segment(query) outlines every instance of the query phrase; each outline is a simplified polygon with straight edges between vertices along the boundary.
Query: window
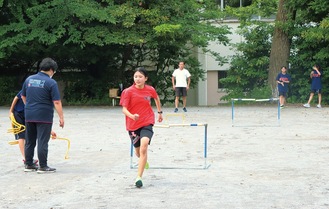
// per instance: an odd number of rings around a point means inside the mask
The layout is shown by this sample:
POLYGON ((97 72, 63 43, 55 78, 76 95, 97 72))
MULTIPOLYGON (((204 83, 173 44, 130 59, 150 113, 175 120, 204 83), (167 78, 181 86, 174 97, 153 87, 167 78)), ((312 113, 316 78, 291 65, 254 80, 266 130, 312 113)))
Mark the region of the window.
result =
POLYGON ((252 2, 252 0, 216 0, 219 6, 223 3, 224 9, 227 6, 233 7, 238 8, 236 7, 241 7, 250 6, 252 2))
POLYGON ((228 77, 227 76, 227 71, 226 70, 224 71, 218 71, 218 89, 222 89, 226 87, 220 82, 220 79, 228 77))

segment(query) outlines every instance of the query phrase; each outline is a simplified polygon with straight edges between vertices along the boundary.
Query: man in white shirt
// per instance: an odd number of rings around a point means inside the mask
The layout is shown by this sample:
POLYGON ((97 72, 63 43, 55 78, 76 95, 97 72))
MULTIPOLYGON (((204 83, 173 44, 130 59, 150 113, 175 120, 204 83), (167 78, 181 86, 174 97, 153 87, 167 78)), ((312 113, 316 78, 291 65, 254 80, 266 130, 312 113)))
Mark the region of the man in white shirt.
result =
POLYGON ((175 91, 175 96, 176 94, 175 101, 175 108, 174 112, 178 112, 178 110, 179 98, 182 97, 183 103, 183 111, 186 112, 187 112, 186 106, 186 102, 187 92, 189 89, 191 78, 190 80, 191 75, 188 70, 184 68, 185 64, 183 61, 179 62, 179 68, 174 71, 172 75, 172 82, 173 88, 175 91), (176 83, 175 85, 175 81, 176 79, 176 83))

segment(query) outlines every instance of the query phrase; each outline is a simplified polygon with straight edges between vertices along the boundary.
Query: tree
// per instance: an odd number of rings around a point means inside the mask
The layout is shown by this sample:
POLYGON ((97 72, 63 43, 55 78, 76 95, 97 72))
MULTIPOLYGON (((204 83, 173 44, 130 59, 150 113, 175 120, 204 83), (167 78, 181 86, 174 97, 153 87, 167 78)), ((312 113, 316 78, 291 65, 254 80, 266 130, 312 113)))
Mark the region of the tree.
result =
POLYGON ((262 22, 254 22, 253 25, 245 26, 239 30, 239 34, 244 37, 245 41, 235 45, 237 52, 232 58, 231 65, 226 78, 220 79, 220 82, 228 89, 228 95, 221 99, 228 100, 231 98, 252 97, 250 98, 266 98, 270 97, 268 89, 267 78, 267 68, 269 64, 269 53, 271 45, 271 41, 270 37, 273 31, 273 26, 270 24, 262 22))
POLYGON ((291 37, 289 34, 289 27, 288 22, 294 20, 295 16, 294 14, 295 12, 294 10, 288 9, 285 3, 288 0, 279 0, 278 9, 276 17, 275 26, 272 42, 271 49, 269 66, 268 77, 268 81, 272 91, 272 95, 274 96, 278 95, 277 88, 277 84, 275 79, 282 66, 288 66, 288 62, 290 51, 290 47, 291 37))
MULTIPOLYGON (((6 66, 14 61, 20 69, 23 63, 29 63, 24 66, 26 72, 35 62, 46 56, 54 57, 58 61, 61 68, 70 69, 78 69, 92 79, 88 81, 88 85, 92 84, 101 83, 105 95, 104 88, 121 83, 127 85, 131 84, 131 73, 136 66, 143 65, 153 73, 152 84, 161 86, 162 94, 165 101, 173 92, 167 92, 166 87, 170 82, 170 72, 175 64, 180 60, 186 60, 193 77, 202 79, 204 73, 194 55, 195 47, 205 48, 210 41, 214 41, 227 43, 228 39, 224 36, 230 31, 225 27, 215 27, 211 21, 218 19, 221 15, 214 1, 206 0, 201 3, 194 0, 188 0, 184 1, 172 0, 165 1, 133 0, 124 1, 120 0, 51 0, 47 1, 37 0, 24 1, 14 0, 9 2, 5 0, 0 10, 0 66, 6 66)), ((78 98, 85 97, 93 98, 95 93, 77 91, 91 88, 85 88, 77 88, 76 94, 81 94, 78 98)), ((198 79, 193 79, 193 86, 195 86, 198 79)), ((74 81, 70 81, 72 86, 74 81)))

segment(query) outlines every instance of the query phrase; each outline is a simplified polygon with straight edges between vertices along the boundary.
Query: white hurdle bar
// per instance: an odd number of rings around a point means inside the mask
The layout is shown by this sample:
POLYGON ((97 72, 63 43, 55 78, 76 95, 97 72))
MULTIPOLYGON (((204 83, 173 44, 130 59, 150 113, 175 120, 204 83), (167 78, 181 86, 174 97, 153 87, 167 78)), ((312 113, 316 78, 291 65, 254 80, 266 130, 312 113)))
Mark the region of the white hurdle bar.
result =
POLYGON ((231 99, 232 115, 232 128, 234 125, 234 102, 237 101, 249 101, 260 102, 273 101, 277 101, 277 107, 278 113, 277 117, 278 121, 278 125, 280 125, 280 113, 281 111, 279 98, 274 98, 262 99, 246 98, 233 98, 231 99))
MULTIPOLYGON (((205 127, 204 132, 204 164, 203 169, 207 169, 211 166, 207 164, 207 139, 207 130, 208 124, 206 123, 191 123, 189 124, 172 124, 158 125, 158 124, 153 126, 153 127, 158 128, 163 128, 178 127, 195 126, 203 126, 205 127)), ((131 142, 130 156, 131 160, 130 161, 130 168, 132 169, 137 167, 133 165, 133 150, 134 148, 132 143, 131 142)), ((159 169, 175 169, 175 168, 169 168, 171 167, 165 168, 167 167, 162 167, 159 169)), ((155 168, 157 167, 152 167, 155 168)))

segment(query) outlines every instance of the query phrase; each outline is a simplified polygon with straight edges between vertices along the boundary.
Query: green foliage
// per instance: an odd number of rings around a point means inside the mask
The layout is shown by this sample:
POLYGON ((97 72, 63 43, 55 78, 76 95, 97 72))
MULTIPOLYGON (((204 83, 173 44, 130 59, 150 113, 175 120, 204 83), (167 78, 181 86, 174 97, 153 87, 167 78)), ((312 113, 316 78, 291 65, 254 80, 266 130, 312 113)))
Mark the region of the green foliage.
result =
POLYGON ((160 1, 108 0, 97 1, 91 0, 54 0, 44 1, 38 0, 24 1, 14 0, 4 2, 0 9, 0 69, 10 69, 10 64, 14 63, 25 74, 31 70, 31 66, 37 69, 36 63, 46 56, 54 57, 59 64, 60 69, 70 69, 77 72, 76 80, 67 81, 67 88, 75 89, 65 89, 65 98, 69 101, 80 101, 103 98, 103 93, 107 94, 107 89, 112 86, 116 87, 121 82, 126 87, 132 84, 132 73, 135 67, 143 65, 155 75, 152 81, 154 85, 158 85, 160 93, 166 102, 172 92, 168 92, 165 88, 171 85, 171 72, 179 60, 184 60, 193 77, 193 86, 195 86, 198 80, 203 78, 203 71, 195 58, 194 51, 198 48, 204 48, 212 41, 225 44, 229 41, 226 36, 229 32, 227 27, 215 27, 210 20, 217 19, 222 16, 214 0, 206 0, 201 3, 194 0, 179 1, 175 0, 160 1))
POLYGON ((232 57, 231 64, 227 77, 219 80, 228 90, 228 95, 221 98, 224 100, 229 100, 235 97, 246 97, 250 96, 258 98, 261 96, 267 96, 263 98, 269 98, 267 84, 267 79, 269 60, 269 53, 271 42, 270 35, 273 30, 273 26, 269 24, 260 22, 255 22, 255 24, 247 27, 242 28, 239 32, 245 39, 245 41, 237 44, 235 46, 237 50, 237 54, 232 57))
POLYGON ((0 96, 1 100, 0 101, 0 105, 6 105, 11 104, 11 103, 18 91, 14 91, 15 87, 16 80, 15 77, 11 76, 1 76, 0 79, 0 96))

